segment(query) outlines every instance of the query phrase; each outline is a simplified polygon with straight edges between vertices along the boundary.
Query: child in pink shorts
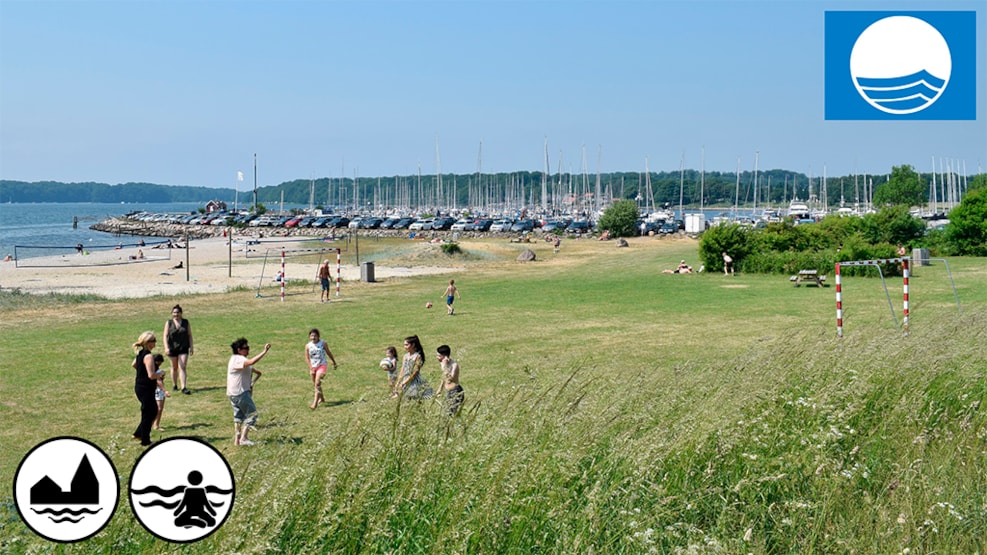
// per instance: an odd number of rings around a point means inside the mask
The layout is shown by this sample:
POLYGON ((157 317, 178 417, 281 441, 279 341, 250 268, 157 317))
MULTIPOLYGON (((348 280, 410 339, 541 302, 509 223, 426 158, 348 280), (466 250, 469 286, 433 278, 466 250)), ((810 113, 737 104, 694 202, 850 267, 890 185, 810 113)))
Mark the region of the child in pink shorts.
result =
POLYGON ((319 404, 325 400, 322 391, 322 381, 327 371, 327 358, 332 361, 334 371, 337 367, 337 364, 325 341, 320 339, 320 333, 318 329, 313 328, 309 334, 310 341, 306 344, 305 351, 305 355, 314 387, 314 392, 315 396, 310 408, 314 411, 319 404))

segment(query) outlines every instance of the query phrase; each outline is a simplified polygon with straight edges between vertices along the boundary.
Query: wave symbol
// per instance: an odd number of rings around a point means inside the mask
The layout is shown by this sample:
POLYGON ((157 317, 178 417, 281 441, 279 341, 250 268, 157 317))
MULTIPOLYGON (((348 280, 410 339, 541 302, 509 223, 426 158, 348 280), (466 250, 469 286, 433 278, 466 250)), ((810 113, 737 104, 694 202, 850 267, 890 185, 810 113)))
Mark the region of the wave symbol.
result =
POLYGON ((911 75, 887 78, 877 78, 855 77, 859 92, 872 104, 882 108, 886 111, 894 113, 904 113, 917 111, 926 107, 936 100, 945 86, 946 81, 938 78, 924 70, 911 74, 911 75))
POLYGON ((75 510, 67 508, 56 510, 48 508, 40 510, 31 507, 32 511, 39 515, 46 514, 52 515, 47 518, 56 523, 67 522, 77 523, 84 519, 86 515, 94 515, 102 511, 102 506, 94 510, 83 508, 75 510), (66 514, 70 516, 61 516, 66 514))

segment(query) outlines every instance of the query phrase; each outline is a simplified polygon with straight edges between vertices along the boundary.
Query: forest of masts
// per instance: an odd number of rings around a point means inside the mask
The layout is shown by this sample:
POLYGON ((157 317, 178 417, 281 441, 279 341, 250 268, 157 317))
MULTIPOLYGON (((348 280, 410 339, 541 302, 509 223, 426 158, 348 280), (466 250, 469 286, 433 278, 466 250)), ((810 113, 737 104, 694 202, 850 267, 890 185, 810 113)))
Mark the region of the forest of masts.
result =
MULTIPOLYGON (((524 171, 511 173, 484 174, 480 171, 470 175, 437 173, 423 176, 420 168, 415 176, 332 178, 292 181, 279 186, 281 200, 302 205, 301 198, 307 197, 309 208, 324 206, 353 213, 398 214, 452 214, 465 213, 512 217, 525 213, 533 215, 595 217, 617 199, 634 199, 645 214, 672 208, 682 213, 686 209, 756 212, 787 207, 789 202, 805 202, 812 208, 822 212, 846 207, 860 213, 870 209, 875 188, 889 179, 890 175, 857 175, 829 178, 824 165, 821 177, 775 169, 759 173, 756 163, 753 171, 741 171, 739 159, 737 173, 709 172, 684 168, 684 158, 678 172, 651 172, 645 163, 645 172, 597 174, 591 178, 583 162, 583 172, 562 171, 561 162, 557 173, 524 171)), ((933 160, 935 171, 918 175, 929 185, 927 212, 947 211, 958 204, 967 188, 968 178, 964 162, 933 160)))

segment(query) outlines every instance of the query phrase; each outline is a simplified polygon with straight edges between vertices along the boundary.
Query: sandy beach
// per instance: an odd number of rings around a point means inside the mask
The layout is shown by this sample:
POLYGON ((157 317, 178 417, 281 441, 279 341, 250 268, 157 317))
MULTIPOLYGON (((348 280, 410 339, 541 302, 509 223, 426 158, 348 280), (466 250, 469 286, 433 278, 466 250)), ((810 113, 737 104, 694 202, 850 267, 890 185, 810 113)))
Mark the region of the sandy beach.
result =
MULTIPOLYGON (((59 293, 68 294, 93 294, 115 299, 171 295, 218 293, 241 287, 275 286, 274 278, 280 267, 280 250, 301 251, 303 246, 297 239, 265 238, 255 243, 253 238, 235 237, 231 248, 225 237, 211 237, 191 241, 189 250, 144 247, 96 252, 84 255, 76 254, 0 262, 0 290, 17 290, 31 294, 59 293), (145 257, 139 259, 139 249, 145 257), (265 267, 265 252, 268 256, 265 267)), ((392 277, 451 272, 452 268, 422 266, 406 267, 375 264, 374 273, 377 280, 392 277)), ((292 279, 315 281, 315 265, 312 261, 320 250, 309 247, 312 253, 303 264, 298 258, 288 256, 286 264, 289 287, 292 279)), ((360 280, 360 266, 345 263, 353 256, 344 254, 339 274, 343 282, 360 280)), ((336 276, 335 252, 330 257, 333 280, 336 276)), ((335 248, 334 244, 326 244, 326 248, 335 248)))

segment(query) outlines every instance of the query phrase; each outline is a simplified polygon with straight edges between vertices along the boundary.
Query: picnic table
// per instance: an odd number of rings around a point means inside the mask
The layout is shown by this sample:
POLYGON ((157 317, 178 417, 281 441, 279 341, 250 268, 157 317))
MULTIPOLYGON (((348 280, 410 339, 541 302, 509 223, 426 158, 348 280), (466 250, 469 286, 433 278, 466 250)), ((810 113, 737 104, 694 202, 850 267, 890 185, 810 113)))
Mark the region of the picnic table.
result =
POLYGON ((794 282, 796 287, 800 286, 803 281, 812 282, 818 287, 822 287, 826 279, 826 275, 819 275, 817 269, 805 269, 799 271, 797 274, 790 277, 790 281, 794 282))

